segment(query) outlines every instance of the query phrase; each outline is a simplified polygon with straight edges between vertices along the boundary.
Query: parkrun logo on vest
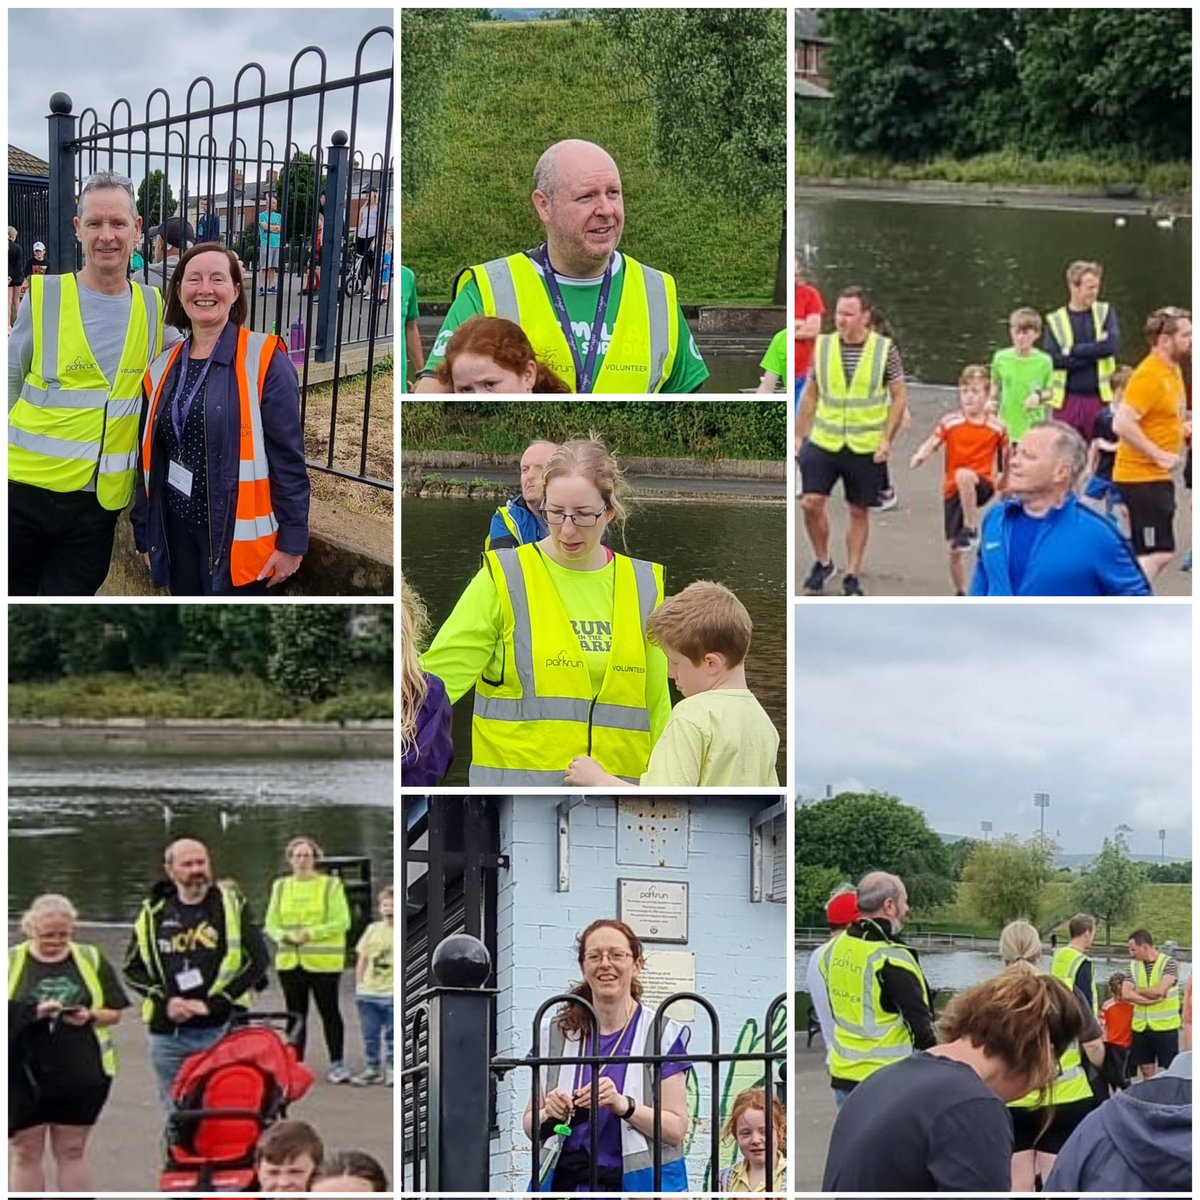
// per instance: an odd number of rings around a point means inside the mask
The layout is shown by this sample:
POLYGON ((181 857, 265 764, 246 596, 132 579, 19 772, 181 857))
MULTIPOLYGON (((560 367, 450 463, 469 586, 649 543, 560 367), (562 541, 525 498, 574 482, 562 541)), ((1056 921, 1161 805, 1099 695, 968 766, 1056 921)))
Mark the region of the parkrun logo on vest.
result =
POLYGON ((81 356, 77 355, 74 360, 63 368, 63 374, 96 369, 96 365, 94 361, 84 361, 81 356))
POLYGON ((556 658, 548 658, 544 660, 544 665, 548 667, 562 667, 575 668, 584 666, 583 659, 574 659, 568 658, 565 651, 560 651, 556 658))

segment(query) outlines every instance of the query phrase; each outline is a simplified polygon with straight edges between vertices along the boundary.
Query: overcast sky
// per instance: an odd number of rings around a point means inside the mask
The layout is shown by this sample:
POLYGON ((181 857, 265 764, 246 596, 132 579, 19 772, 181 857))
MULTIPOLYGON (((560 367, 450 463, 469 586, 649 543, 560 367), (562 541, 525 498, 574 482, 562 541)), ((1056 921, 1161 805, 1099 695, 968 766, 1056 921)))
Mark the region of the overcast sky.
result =
MULTIPOLYGON (((393 25, 393 8, 344 8, 334 6, 306 8, 9 9, 9 143, 46 159, 48 97, 57 90, 71 96, 75 116, 92 106, 107 125, 113 102, 124 97, 132 106, 134 124, 146 120, 146 99, 157 86, 169 92, 172 115, 184 111, 189 85, 200 75, 212 79, 216 105, 232 102, 234 78, 245 64, 257 61, 266 71, 266 95, 287 91, 291 61, 305 46, 316 45, 325 52, 327 82, 354 75, 356 46, 371 28, 393 25)), ((380 82, 361 88, 355 147, 364 151, 368 166, 372 154, 388 154, 384 145, 387 110, 387 84, 380 82)), ((327 148, 334 128, 350 131, 350 89, 327 96, 322 139, 327 148)), ((296 101, 292 141, 307 153, 316 139, 316 99, 296 101)), ((364 49, 362 71, 386 70, 392 59, 392 38, 379 34, 364 49)), ((269 106, 263 131, 283 159, 286 139, 286 104, 269 106)), ((310 53, 297 68, 297 86, 319 81, 320 58, 310 53)), ((246 138, 253 159, 257 137, 257 111, 239 116, 239 137, 246 138)), ((261 89, 257 71, 244 75, 239 96, 257 95, 261 89)), ((228 146, 230 126, 217 124, 213 133, 222 151, 228 146)), ((193 93, 193 108, 208 106, 208 88, 202 84, 193 93)), ((150 119, 166 115, 161 97, 156 97, 150 119)), ((154 132, 151 149, 162 150, 164 140, 162 130, 154 132)), ((192 145, 207 128, 197 122, 192 125, 192 145)), ((123 106, 117 114, 120 125, 128 122, 123 106)))
POLYGON ((1051 794, 1045 827, 1066 853, 1093 853, 1121 822, 1134 828, 1127 838, 1133 852, 1158 855, 1158 829, 1167 829, 1166 854, 1190 858, 1190 617, 1187 607, 1124 603, 1096 605, 808 605, 796 605, 797 689, 795 767, 800 798, 821 797, 826 789, 889 791, 925 812, 932 826, 942 833, 979 837, 981 820, 993 821, 995 837, 1010 832, 1025 837, 1039 828, 1034 792, 1051 794))

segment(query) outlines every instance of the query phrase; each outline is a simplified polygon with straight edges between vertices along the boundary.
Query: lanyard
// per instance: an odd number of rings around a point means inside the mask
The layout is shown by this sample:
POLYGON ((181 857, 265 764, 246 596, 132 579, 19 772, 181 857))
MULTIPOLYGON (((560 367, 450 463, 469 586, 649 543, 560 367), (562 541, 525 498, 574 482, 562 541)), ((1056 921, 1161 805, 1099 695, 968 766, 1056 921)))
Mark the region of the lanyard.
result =
MULTIPOLYGON (((635 1001, 627 1021, 617 1037, 611 1057, 616 1057, 620 1055, 623 1042, 638 1012, 638 1006, 635 1001)), ((588 1068, 588 1064, 581 1062, 575 1068, 572 1092, 579 1090, 581 1085, 590 1082, 582 1076, 588 1068)), ((599 1054, 600 1048, 601 1036, 597 1027, 595 1031, 594 1053, 599 1054)), ((597 1073, 597 1079, 602 1077, 606 1069, 612 1063, 602 1063, 597 1073)), ((587 1036, 583 1042, 581 1058, 587 1056, 587 1036)))
POLYGON ((612 256, 604 272, 591 329, 590 342, 586 362, 582 362, 572 325, 560 287, 549 260, 547 244, 543 243, 537 250, 538 260, 543 267, 545 280, 555 312, 573 359, 577 383, 576 393, 590 393, 592 386, 598 349, 603 333, 603 325, 608 303, 613 271, 612 256))
POLYGON ((180 405, 180 399, 186 383, 187 370, 190 362, 188 345, 185 341, 182 351, 182 359, 177 386, 171 401, 171 418, 178 443, 182 446, 184 429, 192 404, 203 387, 205 379, 212 362, 211 352, 192 390, 180 405))

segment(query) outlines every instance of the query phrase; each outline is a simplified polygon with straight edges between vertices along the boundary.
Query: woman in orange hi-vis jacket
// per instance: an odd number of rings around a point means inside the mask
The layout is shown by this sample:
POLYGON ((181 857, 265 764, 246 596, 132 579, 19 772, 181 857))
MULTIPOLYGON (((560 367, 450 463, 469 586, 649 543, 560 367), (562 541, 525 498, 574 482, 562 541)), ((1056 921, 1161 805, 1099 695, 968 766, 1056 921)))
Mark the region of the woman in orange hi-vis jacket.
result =
POLYGON ((154 587, 169 587, 172 595, 245 594, 281 584, 297 570, 308 547, 309 486, 300 420, 298 378, 281 339, 244 328, 247 307, 237 255, 220 245, 199 244, 183 255, 168 285, 164 321, 189 333, 187 339, 152 362, 145 381, 146 404, 138 458, 138 482, 132 515, 136 544, 150 570, 154 587))

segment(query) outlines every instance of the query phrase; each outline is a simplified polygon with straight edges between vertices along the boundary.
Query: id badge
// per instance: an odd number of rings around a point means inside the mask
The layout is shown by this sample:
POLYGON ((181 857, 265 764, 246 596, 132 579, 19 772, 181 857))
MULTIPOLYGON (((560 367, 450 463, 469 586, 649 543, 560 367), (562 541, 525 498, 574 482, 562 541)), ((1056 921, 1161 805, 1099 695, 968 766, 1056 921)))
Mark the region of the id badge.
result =
POLYGON ((184 496, 190 498, 192 490, 193 478, 193 472, 175 460, 170 460, 168 474, 168 484, 174 488, 184 496))
POLYGON ((188 968, 176 973, 175 980, 177 987, 182 994, 203 986, 203 976, 200 970, 196 968, 188 968))

